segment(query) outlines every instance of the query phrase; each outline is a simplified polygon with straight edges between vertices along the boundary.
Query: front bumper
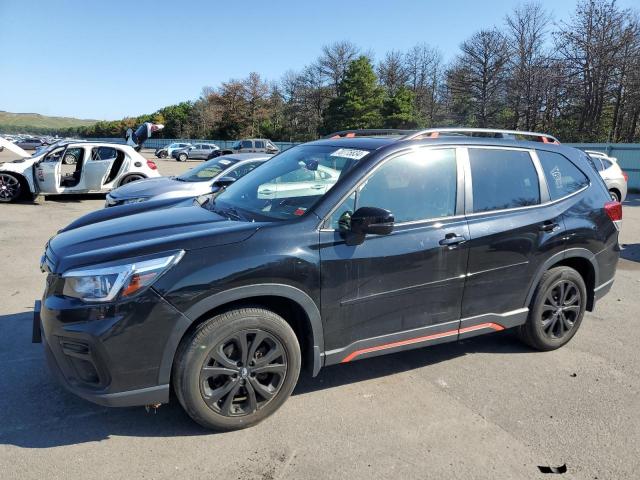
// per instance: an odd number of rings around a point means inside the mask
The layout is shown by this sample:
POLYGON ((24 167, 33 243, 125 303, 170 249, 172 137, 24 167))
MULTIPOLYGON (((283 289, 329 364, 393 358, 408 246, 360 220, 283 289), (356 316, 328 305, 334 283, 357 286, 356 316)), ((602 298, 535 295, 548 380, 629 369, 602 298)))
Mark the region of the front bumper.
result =
POLYGON ((125 302, 117 302, 106 305, 86 305, 74 299, 53 294, 36 303, 34 310, 33 342, 42 341, 50 370, 69 391, 94 403, 107 406, 134 406, 169 402, 170 369, 175 349, 175 334, 177 329, 184 327, 184 317, 153 290, 149 289, 136 298, 125 302))

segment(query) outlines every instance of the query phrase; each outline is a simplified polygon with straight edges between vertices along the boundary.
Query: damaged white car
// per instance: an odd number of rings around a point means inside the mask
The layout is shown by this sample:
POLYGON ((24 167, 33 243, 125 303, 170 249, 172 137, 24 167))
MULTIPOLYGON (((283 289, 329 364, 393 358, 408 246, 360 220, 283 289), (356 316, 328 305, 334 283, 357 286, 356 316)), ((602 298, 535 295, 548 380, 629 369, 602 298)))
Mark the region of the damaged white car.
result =
POLYGON ((138 151, 144 142, 154 132, 164 127, 146 122, 134 132, 130 129, 127 133, 127 144, 66 140, 58 142, 31 155, 11 142, 0 138, 0 144, 21 158, 0 164, 0 202, 11 202, 28 196, 91 193, 103 193, 133 181, 160 176, 155 163, 143 157, 138 151))

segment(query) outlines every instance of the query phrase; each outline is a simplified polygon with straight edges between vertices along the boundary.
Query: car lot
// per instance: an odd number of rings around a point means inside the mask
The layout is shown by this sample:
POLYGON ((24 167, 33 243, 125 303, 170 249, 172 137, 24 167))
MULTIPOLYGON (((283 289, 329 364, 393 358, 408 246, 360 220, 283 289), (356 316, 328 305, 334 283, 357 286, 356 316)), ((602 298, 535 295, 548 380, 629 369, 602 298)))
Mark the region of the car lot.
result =
MULTIPOLYGON (((196 426, 175 403, 148 414, 141 408, 113 410, 91 405, 63 391, 47 373, 40 345, 30 344, 32 303, 41 294, 44 277, 37 269, 45 240, 71 220, 104 204, 103 197, 51 198, 39 205, 28 203, 0 206, 0 241, 4 254, 0 287, 4 293, 0 308, 0 419, 0 470, 5 478, 68 478, 87 476, 121 478, 295 478, 538 478, 538 465, 569 466, 564 478, 634 478, 639 467, 637 445, 640 440, 640 344, 637 321, 640 304, 640 196, 633 195, 626 201, 621 242, 626 245, 612 292, 586 318, 579 333, 567 347, 551 353, 536 353, 520 345, 508 332, 324 369, 318 378, 303 377, 293 396, 275 416, 255 428, 227 434, 212 434, 196 426)), ((171 176, 199 163, 158 160, 161 173, 171 176)))

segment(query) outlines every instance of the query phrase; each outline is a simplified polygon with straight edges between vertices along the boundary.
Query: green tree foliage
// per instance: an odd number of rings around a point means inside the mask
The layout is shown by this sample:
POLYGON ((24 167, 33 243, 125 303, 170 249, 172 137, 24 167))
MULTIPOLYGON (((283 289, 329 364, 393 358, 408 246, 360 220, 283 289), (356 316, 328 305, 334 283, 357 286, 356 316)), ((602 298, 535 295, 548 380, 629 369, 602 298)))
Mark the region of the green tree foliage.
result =
POLYGON ((364 128, 374 128, 382 126, 381 108, 383 103, 384 93, 382 88, 378 85, 377 78, 370 60, 366 56, 361 56, 349 65, 344 78, 338 86, 338 95, 330 102, 326 112, 323 128, 325 132, 347 129, 364 128))
POLYGON ((394 94, 385 99, 381 110, 381 114, 383 119, 383 126, 386 128, 398 128, 405 129, 418 127, 420 123, 417 117, 415 107, 415 96, 411 90, 405 86, 401 86, 396 90, 394 94))

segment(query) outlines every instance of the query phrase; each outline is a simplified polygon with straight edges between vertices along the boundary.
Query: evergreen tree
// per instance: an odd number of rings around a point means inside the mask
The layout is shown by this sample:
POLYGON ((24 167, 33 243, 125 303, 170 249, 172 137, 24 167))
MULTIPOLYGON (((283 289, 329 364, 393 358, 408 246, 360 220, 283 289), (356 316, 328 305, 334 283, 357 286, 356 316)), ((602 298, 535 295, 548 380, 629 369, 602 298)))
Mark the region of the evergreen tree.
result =
POLYGON ((381 109, 383 102, 383 90, 378 84, 376 75, 369 58, 362 56, 350 63, 343 80, 339 84, 337 97, 332 99, 325 113, 323 131, 328 132, 347 129, 376 128, 382 125, 381 109))
POLYGON ((418 127, 419 123, 415 110, 415 97, 412 91, 405 86, 401 86, 396 90, 394 94, 385 99, 382 109, 383 123, 385 128, 413 128, 418 127))

